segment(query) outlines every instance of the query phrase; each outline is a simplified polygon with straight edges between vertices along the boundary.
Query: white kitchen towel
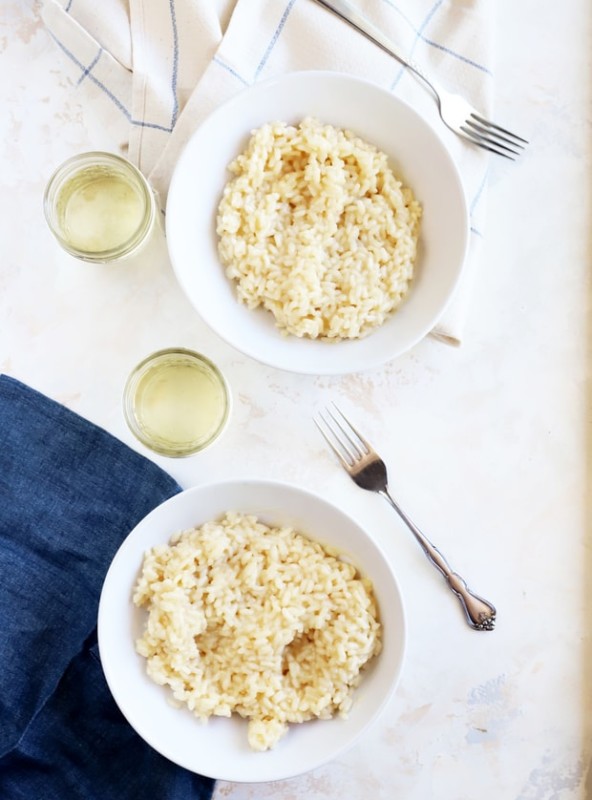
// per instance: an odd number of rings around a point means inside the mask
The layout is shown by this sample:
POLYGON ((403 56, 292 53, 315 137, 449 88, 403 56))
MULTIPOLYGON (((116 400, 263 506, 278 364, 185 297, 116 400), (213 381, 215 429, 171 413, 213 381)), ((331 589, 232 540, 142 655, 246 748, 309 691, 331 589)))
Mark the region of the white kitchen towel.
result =
MULTIPOLYGON (((256 82, 293 70, 318 69, 336 70, 364 77, 402 97, 428 120, 450 150, 460 170, 471 212, 471 245, 461 284, 433 334, 449 344, 461 343, 474 278, 479 268, 479 254, 484 229, 488 154, 458 138, 441 123, 434 98, 413 73, 314 0, 102 0, 45 0, 42 14, 51 35, 71 65, 78 90, 88 94, 88 106, 113 133, 114 141, 123 142, 130 158, 148 176, 164 203, 170 178, 179 153, 197 126, 216 106, 256 82)), ((462 94, 486 115, 491 116, 494 4, 489 0, 352 0, 360 10, 410 56, 447 87, 462 94)))

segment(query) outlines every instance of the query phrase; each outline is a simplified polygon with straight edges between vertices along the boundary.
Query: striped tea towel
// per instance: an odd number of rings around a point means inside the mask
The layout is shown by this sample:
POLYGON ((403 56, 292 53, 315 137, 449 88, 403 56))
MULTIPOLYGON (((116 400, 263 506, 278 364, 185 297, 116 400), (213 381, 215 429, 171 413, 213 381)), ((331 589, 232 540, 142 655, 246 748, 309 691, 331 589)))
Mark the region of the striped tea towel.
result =
MULTIPOLYGON (((74 71, 77 88, 92 98, 91 106, 101 122, 113 131, 114 141, 125 142, 128 156, 146 174, 164 201, 179 152, 198 125, 218 105, 257 81, 290 71, 310 69, 335 70, 360 76, 394 92, 422 114, 446 143, 461 172, 471 212, 471 246, 458 291, 432 335, 450 344, 461 344, 474 274, 478 269, 480 243, 484 227, 488 154, 458 138, 441 123, 434 98, 410 71, 314 0, 102 0, 44 0, 43 16, 50 33, 74 71)), ((494 5, 486 0, 353 0, 364 14, 395 41, 398 46, 447 87, 462 94, 486 115, 491 115, 494 5)))

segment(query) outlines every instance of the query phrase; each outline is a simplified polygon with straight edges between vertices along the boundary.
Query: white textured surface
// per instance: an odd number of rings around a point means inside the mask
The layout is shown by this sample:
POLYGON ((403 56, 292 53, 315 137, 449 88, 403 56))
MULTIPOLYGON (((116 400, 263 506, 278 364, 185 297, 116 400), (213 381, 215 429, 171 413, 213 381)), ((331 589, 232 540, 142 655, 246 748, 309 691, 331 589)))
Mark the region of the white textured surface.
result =
POLYGON ((525 157, 514 165, 492 160, 485 260, 476 287, 464 346, 456 351, 429 339, 387 367, 344 378, 302 377, 263 367, 226 346, 198 320, 174 281, 164 248, 142 264, 107 267, 80 265, 58 250, 44 224, 41 201, 44 184, 57 163, 73 153, 92 148, 118 149, 93 108, 80 106, 73 86, 63 78, 54 47, 39 21, 36 3, 3 3, 0 13, 1 161, 0 370, 26 382, 101 425, 135 447, 121 416, 120 395, 127 372, 148 351, 179 344, 203 351, 225 370, 235 397, 234 416, 223 439, 202 455, 183 461, 157 460, 186 486, 217 478, 245 475, 279 478, 318 490, 372 527, 398 573, 409 616, 409 654, 400 687, 383 721, 346 757, 306 776, 283 783, 253 786, 218 784, 216 800, 320 800, 325 798, 433 800, 582 800, 592 793, 592 776, 586 786, 591 748, 590 547, 590 341, 591 83, 591 9, 587 0, 556 4, 499 2, 496 116, 532 140, 525 157), (310 421, 311 413, 332 398, 342 405, 378 446, 390 465, 393 489, 401 502, 475 589, 498 604, 499 624, 493 635, 470 632, 453 598, 385 503, 353 486, 329 456, 310 421))

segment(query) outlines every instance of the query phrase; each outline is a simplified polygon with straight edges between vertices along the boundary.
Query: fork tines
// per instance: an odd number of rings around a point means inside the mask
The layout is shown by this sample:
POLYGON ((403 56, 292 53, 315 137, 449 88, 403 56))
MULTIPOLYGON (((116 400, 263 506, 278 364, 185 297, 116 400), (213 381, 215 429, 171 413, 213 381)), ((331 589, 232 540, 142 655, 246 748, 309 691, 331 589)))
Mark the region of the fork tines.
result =
POLYGON ((313 419, 315 424, 327 443, 342 463, 344 467, 349 468, 366 455, 372 452, 372 448, 360 433, 347 419, 335 403, 331 403, 340 418, 335 415, 330 407, 326 407, 325 414, 319 412, 318 416, 323 423, 323 427, 317 419, 313 419))
POLYGON ((471 113, 465 124, 460 128, 468 139, 483 148, 514 161, 514 156, 518 156, 528 143, 528 141, 489 121, 475 113, 471 113))

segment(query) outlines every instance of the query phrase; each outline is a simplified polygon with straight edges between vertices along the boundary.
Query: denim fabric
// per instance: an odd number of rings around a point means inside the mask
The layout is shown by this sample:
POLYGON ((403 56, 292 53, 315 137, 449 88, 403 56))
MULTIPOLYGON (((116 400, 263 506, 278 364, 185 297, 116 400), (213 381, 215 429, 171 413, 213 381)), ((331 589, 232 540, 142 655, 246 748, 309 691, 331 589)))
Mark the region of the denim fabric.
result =
POLYGON ((209 800, 214 782, 182 769, 155 752, 131 729, 114 703, 103 676, 96 641, 96 620, 100 591, 109 563, 128 532, 154 507, 181 489, 170 476, 103 430, 12 378, 0 375, 0 799, 5 800, 137 800, 145 796, 161 800, 209 800))

